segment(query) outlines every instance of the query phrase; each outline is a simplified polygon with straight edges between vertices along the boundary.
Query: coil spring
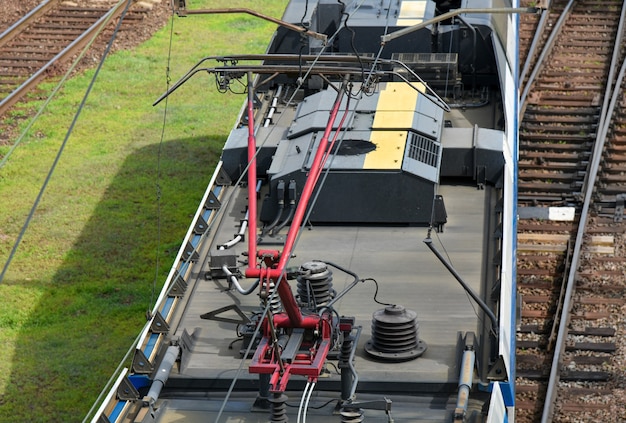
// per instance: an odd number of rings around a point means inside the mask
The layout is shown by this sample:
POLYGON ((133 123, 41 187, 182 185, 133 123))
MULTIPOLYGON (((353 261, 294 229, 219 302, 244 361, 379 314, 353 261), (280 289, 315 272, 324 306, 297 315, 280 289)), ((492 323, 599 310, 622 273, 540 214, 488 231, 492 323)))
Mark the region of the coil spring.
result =
POLYGON ((268 400, 271 404, 271 415, 270 422, 287 422, 288 418, 286 412, 286 402, 288 398, 287 396, 280 392, 274 392, 272 396, 268 400))
MULTIPOLYGON (((269 288, 268 299, 270 299, 270 311, 274 314, 280 313, 283 309, 281 300, 278 294, 274 295, 275 289, 275 283, 271 280, 269 288)), ((261 307, 265 307, 267 303, 261 302, 261 307)))

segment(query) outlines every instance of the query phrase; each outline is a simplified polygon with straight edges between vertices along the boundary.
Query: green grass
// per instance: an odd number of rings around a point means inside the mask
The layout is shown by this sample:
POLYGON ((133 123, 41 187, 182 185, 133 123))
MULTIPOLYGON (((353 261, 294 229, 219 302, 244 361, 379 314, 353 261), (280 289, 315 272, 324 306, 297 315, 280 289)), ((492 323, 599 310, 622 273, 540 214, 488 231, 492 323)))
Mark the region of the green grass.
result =
MULTIPOLYGON (((242 96, 216 94, 213 79, 204 74, 195 77, 170 97, 164 139, 160 143, 165 104, 152 108, 152 102, 165 90, 170 24, 135 51, 115 53, 106 63, 14 259, 0 288, 0 422, 80 422, 145 322, 145 314, 160 289, 218 159, 222 145, 244 100, 242 96), (157 182, 161 188, 160 243, 158 235, 157 182), (159 159, 161 178, 156 178, 159 159)), ((4 265, 58 150, 94 71, 72 78, 0 171, 0 265, 4 265)), ((274 26, 243 15, 175 18, 171 77, 175 81, 203 56, 247 52, 263 53, 274 26)), ((253 7, 278 18, 287 1, 261 0, 253 7)), ((188 8, 224 7, 224 1, 188 1, 188 8)), ((26 109, 39 107, 34 102, 8 116, 0 127, 22 118, 26 109)), ((249 7, 249 1, 230 1, 228 7, 249 7)), ((55 83, 46 83, 41 90, 51 90, 55 83)), ((3 145, 0 155, 9 150, 3 145)))

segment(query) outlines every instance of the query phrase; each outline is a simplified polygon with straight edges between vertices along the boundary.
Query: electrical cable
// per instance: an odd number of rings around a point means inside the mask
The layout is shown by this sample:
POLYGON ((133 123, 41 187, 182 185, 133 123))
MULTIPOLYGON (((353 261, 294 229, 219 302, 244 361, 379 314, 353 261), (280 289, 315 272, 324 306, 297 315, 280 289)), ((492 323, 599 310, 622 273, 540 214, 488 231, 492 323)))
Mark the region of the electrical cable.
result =
POLYGON ((254 291, 258 286, 260 282, 260 279, 257 279, 249 289, 245 289, 240 285, 238 280, 236 276, 229 270, 227 265, 222 266, 222 270, 225 274, 230 282, 236 287, 237 291, 244 295, 248 295, 254 292, 254 291))
MULTIPOLYGON (((148 315, 152 315, 154 310, 149 310, 155 301, 157 282, 159 278, 160 262, 161 234, 161 200, 162 194, 160 182, 161 182, 161 165, 162 149, 165 136, 165 130, 167 121, 168 105, 168 98, 166 98, 164 108, 162 126, 157 155, 157 163, 155 187, 156 191, 157 214, 156 218, 157 222, 157 242, 155 254, 155 275, 152 286, 150 301, 148 304, 148 315)), ((168 51, 166 71, 166 90, 169 90, 171 79, 170 67, 171 63, 174 29, 174 11, 172 5, 172 14, 170 30, 170 37, 168 51)))
POLYGON ((126 5, 122 13, 109 42, 98 65, 82 100, 78 108, 62 143, 52 164, 41 188, 33 204, 25 222, 17 238, 0 275, 0 284, 4 279, 5 275, 28 228, 36 210, 39 204, 63 153, 79 117, 94 86, 97 78, 112 47, 129 8, 132 2, 132 0, 120 0, 119 5, 126 1, 126 5))
POLYGON ((379 287, 377 280, 373 278, 365 278, 360 280, 361 282, 372 281, 375 285, 375 294, 374 292, 373 300, 378 304, 386 306, 391 306, 395 304, 380 302, 377 298, 379 287))
POLYGON ((308 410, 308 405, 313 391, 316 384, 316 382, 312 382, 308 393, 307 396, 304 408, 303 419, 303 423, 306 423, 306 418, 308 410))
MULTIPOLYGON (((365 82, 365 67, 363 62, 356 48, 354 41, 356 36, 356 31, 348 25, 348 21, 351 15, 345 12, 346 6, 342 0, 337 0, 341 7, 341 15, 346 17, 344 24, 345 29, 351 33, 350 44, 351 48, 359 63, 361 70, 361 82, 365 82)), ((361 89, 364 88, 362 84, 361 89)))
POLYGON ((297 418, 297 423, 300 423, 304 404, 306 396, 307 393, 311 383, 310 381, 307 381, 305 387, 301 396, 301 398, 298 409, 297 418))

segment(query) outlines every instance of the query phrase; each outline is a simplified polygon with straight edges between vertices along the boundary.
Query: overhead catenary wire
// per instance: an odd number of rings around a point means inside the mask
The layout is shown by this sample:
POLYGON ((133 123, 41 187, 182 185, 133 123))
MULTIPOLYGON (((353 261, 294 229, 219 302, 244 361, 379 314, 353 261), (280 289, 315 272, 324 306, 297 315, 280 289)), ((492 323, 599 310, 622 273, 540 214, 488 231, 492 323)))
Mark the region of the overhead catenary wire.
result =
MULTIPOLYGON (((162 125, 157 155, 157 159, 155 188, 157 211, 156 210, 157 242, 155 253, 155 275, 152 285, 150 301, 148 305, 149 315, 153 314, 154 310, 149 309, 155 303, 156 287, 159 279, 160 263, 161 233, 161 199, 162 195, 161 184, 161 161, 163 145, 167 120, 168 108, 168 100, 166 97, 164 107, 162 125)), ((171 81, 171 64, 174 28, 174 12, 172 15, 170 29, 168 52, 165 77, 166 81, 166 89, 169 89, 171 81)))
POLYGON ((116 38, 120 28, 133 0, 120 0, 118 5, 126 4, 118 22, 93 76, 63 140, 55 158, 44 181, 21 230, 14 244, 0 275, 0 284, 4 279, 5 275, 32 220, 45 191, 60 160, 71 135, 97 79, 100 72, 116 38))

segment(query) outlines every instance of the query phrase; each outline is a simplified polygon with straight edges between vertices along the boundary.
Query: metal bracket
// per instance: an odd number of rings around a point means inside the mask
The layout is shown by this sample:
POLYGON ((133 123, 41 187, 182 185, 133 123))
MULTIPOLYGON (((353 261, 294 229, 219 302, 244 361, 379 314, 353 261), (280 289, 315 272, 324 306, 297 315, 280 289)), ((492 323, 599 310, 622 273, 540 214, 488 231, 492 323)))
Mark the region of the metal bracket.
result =
POLYGON ((500 355, 493 365, 490 368, 487 375, 487 379, 491 381, 507 381, 507 376, 506 367, 502 355, 500 355))
POLYGON ((127 376, 126 375, 121 381, 117 389, 117 396, 120 400, 125 401, 134 401, 139 399, 139 393, 127 376))
POLYGON ((232 180, 224 169, 225 168, 221 167, 218 173, 216 180, 216 184, 219 185, 223 186, 230 185, 232 184, 232 180))
POLYGON ((194 226, 193 232, 197 235, 204 235, 208 228, 208 224, 202 216, 198 216, 198 218, 194 226))
POLYGON ((216 210, 220 208, 221 207, 221 203, 214 192, 210 191, 207 199, 205 203, 205 207, 209 210, 216 210))
POLYGON ((166 321, 163 317, 160 312, 157 311, 155 315, 153 317, 151 325, 151 328, 150 328, 153 333, 167 333, 169 330, 169 326, 166 321))
POLYGON ((187 288, 187 283, 181 275, 177 272, 175 278, 174 276, 174 281, 168 293, 168 297, 178 297, 183 296, 187 288))
POLYGON ((132 366, 133 372, 139 374, 150 374, 154 371, 154 367, 152 363, 148 359, 145 355, 142 350, 136 349, 133 359, 132 366))
POLYGON ((616 202, 614 214, 614 222, 618 223, 623 221, 624 215, 624 211, 626 200, 626 194, 618 194, 616 197, 616 202))
POLYGON ((200 316, 201 319, 218 321, 223 322, 239 324, 246 324, 250 323, 250 320, 239 307, 237 304, 233 304, 205 313, 200 316), (226 312, 232 310, 239 315, 242 319, 235 319, 223 317, 218 317, 219 314, 226 312))
POLYGON ((185 247, 183 260, 187 260, 193 262, 197 261, 199 258, 199 254, 191 244, 188 241, 185 247))

